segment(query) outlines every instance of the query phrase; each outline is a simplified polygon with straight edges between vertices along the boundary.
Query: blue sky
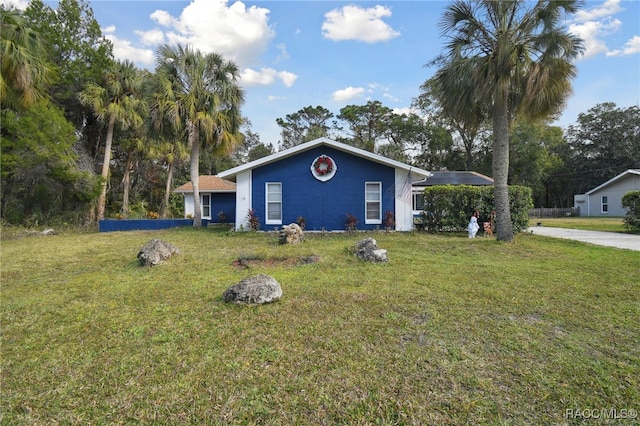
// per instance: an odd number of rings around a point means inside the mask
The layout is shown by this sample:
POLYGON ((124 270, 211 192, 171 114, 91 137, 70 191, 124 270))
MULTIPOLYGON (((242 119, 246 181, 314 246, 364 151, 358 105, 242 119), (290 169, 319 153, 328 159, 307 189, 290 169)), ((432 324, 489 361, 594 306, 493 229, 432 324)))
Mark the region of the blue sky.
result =
MULTIPOLYGON (((441 52, 445 41, 437 26, 448 1, 247 1, 202 0, 182 1, 108 1, 88 0, 104 34, 113 41, 115 58, 133 60, 138 66, 153 69, 155 48, 162 43, 190 44, 204 52, 215 51, 236 62, 242 70, 241 83, 247 94, 242 114, 251 120, 253 130, 259 133, 262 141, 277 146, 281 132, 275 121, 310 105, 320 105, 337 114, 342 107, 351 104, 363 105, 370 100, 377 100, 399 112, 408 111, 412 99, 419 95, 419 87, 436 69, 423 66, 441 52)), ((557 125, 564 127, 575 123, 579 114, 602 102, 614 102, 621 108, 640 104, 640 1, 592 0, 584 3, 580 12, 566 20, 567 27, 585 40, 586 52, 577 62, 578 76, 573 82, 574 93, 557 125)), ((0 0, 3 4, 12 3, 22 8, 28 3, 23 0, 0 0)), ((47 1, 53 8, 58 2, 47 1)))

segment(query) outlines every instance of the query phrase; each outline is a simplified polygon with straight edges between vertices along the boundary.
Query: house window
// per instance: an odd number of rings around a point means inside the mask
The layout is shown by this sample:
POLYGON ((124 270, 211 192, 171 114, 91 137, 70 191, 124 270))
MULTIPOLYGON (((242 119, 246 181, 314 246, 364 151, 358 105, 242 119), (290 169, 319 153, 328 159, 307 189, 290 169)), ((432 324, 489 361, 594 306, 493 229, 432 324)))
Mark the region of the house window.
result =
POLYGON ((608 211, 608 197, 606 196, 602 196, 601 201, 601 212, 603 213, 607 213, 608 211))
POLYGON ((382 224, 381 214, 382 186, 381 182, 365 182, 365 224, 382 224))
POLYGON ((211 196, 208 194, 204 195, 203 193, 202 198, 202 217, 205 218, 210 218, 211 212, 211 196))
POLYGON ((266 183, 266 224, 282 224, 282 183, 266 183))
POLYGON ((413 193, 413 208, 412 206, 413 211, 424 211, 424 192, 420 191, 422 192, 419 192, 413 193))

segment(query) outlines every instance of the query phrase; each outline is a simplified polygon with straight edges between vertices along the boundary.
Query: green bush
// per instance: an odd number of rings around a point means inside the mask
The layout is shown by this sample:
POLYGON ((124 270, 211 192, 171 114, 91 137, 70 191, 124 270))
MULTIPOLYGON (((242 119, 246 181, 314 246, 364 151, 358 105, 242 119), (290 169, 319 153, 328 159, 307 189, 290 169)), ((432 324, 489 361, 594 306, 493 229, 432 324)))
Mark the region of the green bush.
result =
MULTIPOLYGON (((493 186, 445 185, 437 185, 425 188, 424 193, 424 201, 425 209, 419 220, 419 227, 429 232, 460 232, 466 230, 470 217, 476 210, 479 214, 479 222, 491 221, 495 216, 493 186)), ((521 186, 510 186, 509 190, 513 232, 520 232, 527 228, 529 219, 528 212, 533 207, 532 192, 530 188, 521 186)))
POLYGON ((627 209, 627 213, 624 220, 624 224, 625 228, 634 233, 640 233, 640 191, 631 191, 624 195, 622 199, 622 204, 623 208, 627 209))

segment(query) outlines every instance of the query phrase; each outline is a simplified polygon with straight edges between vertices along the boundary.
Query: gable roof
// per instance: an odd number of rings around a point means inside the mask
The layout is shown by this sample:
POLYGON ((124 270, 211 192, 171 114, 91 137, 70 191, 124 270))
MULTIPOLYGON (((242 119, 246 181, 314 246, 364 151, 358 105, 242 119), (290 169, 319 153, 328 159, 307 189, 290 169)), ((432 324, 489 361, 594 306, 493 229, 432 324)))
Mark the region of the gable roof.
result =
POLYGON ((424 178, 431 176, 431 172, 408 165, 404 163, 381 156, 352 146, 323 137, 293 147, 279 152, 253 161, 222 172, 218 174, 219 177, 233 179, 240 173, 258 167, 269 164, 319 146, 327 146, 371 161, 409 172, 424 178))
POLYGON ((589 195, 605 187, 614 183, 619 180, 628 175, 635 175, 640 176, 640 169, 628 169, 611 179, 584 194, 589 195))
MULTIPOLYGON (((210 175, 201 175, 199 178, 199 192, 216 192, 220 193, 225 192, 236 192, 236 183, 210 175)), ((177 193, 189 193, 193 192, 193 186, 191 181, 190 181, 173 190, 177 193)))
POLYGON ((477 186, 482 185, 493 185, 494 183, 493 179, 485 175, 471 171, 434 171, 431 176, 426 181, 414 183, 418 186, 451 185, 473 185, 477 186))

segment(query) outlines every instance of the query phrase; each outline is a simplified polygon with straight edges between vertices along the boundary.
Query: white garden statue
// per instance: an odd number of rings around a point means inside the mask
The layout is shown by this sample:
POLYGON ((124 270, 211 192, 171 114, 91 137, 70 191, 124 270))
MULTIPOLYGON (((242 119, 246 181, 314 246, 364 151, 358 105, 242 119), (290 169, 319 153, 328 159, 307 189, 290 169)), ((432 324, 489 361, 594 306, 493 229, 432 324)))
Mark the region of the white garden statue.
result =
POLYGON ((475 238, 476 235, 479 229, 476 213, 474 213, 471 217, 470 221, 467 228, 469 238, 475 238))

